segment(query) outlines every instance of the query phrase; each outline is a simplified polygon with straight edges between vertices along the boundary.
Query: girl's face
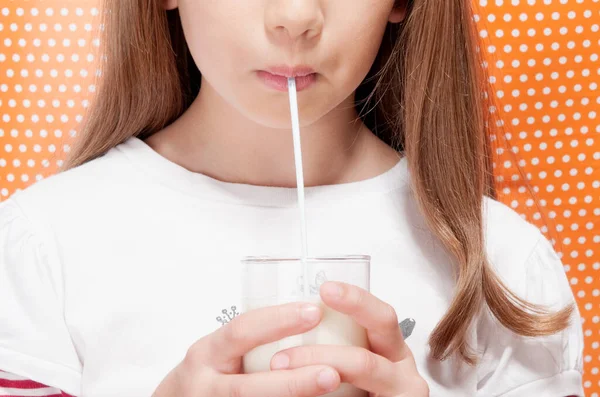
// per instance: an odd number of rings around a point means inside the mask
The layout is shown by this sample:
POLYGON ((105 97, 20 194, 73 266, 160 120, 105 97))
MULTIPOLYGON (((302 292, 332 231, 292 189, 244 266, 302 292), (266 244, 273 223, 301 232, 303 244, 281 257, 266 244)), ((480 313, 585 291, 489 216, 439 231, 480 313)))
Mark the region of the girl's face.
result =
POLYGON ((281 67, 300 68, 296 73, 307 74, 306 66, 314 71, 313 83, 298 92, 298 103, 301 110, 301 125, 310 125, 338 107, 347 109, 353 105, 353 94, 368 73, 378 52, 387 23, 397 23, 403 19, 405 8, 394 8, 394 0, 163 0, 166 9, 178 7, 186 39, 193 57, 203 76, 203 88, 216 93, 246 117, 261 125, 273 128, 289 128, 290 115, 286 89, 279 90, 264 80, 270 76, 264 72, 287 74, 281 67))

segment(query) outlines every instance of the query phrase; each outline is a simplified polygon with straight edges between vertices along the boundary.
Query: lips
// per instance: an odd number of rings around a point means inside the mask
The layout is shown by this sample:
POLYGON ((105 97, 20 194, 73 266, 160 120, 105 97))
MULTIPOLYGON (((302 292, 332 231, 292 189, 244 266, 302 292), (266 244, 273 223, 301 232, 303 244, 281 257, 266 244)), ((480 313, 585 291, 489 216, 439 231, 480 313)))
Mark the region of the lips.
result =
POLYGON ((282 65, 274 66, 267 69, 265 71, 274 75, 282 76, 287 77, 301 77, 316 73, 311 67, 304 65, 292 66, 282 65))
POLYGON ((281 72, 259 71, 257 72, 258 76, 266 86, 281 91, 288 92, 288 77, 294 77, 296 81, 296 91, 302 91, 312 86, 317 80, 317 74, 307 69, 303 71, 297 70, 291 71, 289 70, 281 72), (276 74, 281 73, 283 74, 276 74))

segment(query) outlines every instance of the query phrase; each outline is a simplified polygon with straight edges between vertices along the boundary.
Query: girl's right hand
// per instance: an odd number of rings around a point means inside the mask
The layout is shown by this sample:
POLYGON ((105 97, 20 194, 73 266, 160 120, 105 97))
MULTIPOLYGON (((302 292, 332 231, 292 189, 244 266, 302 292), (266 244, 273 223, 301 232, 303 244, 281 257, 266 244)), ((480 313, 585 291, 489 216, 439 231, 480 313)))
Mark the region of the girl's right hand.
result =
POLYGON ((305 303, 292 303, 284 305, 262 308, 239 315, 228 324, 197 341, 188 351, 183 361, 168 374, 155 391, 152 397, 313 397, 322 395, 337 389, 340 384, 340 374, 330 366, 314 365, 291 370, 263 372, 252 374, 242 374, 242 356, 257 346, 277 341, 285 337, 306 332, 314 327, 320 322, 321 312, 318 306, 305 303))

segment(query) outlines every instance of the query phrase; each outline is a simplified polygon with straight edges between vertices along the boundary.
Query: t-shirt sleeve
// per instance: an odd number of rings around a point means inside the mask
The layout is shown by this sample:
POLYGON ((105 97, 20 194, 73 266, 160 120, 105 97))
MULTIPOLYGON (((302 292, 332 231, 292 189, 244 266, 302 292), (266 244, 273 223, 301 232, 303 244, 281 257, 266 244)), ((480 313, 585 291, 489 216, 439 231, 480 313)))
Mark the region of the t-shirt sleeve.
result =
MULTIPOLYGON (((582 384, 583 362, 583 334, 579 311, 576 306, 571 318, 570 326, 563 331, 550 336, 533 338, 520 336, 503 327, 487 310, 482 316, 477 330, 479 349, 484 352, 478 367, 478 397, 489 396, 518 397, 525 396, 548 397, 584 396, 582 384)), ((568 281, 561 261, 550 243, 541 235, 539 240, 524 266, 520 276, 511 280, 510 288, 519 296, 533 303, 545 305, 551 310, 556 310, 576 302, 568 281)))
POLYGON ((59 389, 73 395, 79 395, 82 366, 71 338, 64 318, 63 301, 63 278, 59 263, 53 255, 49 254, 48 245, 34 229, 33 225, 24 214, 15 200, 9 199, 0 204, 0 369, 45 385, 59 389))

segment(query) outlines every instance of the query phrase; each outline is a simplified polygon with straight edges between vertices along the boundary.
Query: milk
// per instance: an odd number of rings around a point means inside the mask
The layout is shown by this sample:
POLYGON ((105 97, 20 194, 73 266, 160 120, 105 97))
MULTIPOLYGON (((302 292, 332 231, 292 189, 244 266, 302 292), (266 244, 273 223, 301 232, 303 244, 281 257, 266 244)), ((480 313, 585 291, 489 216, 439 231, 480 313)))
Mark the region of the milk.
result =
MULTIPOLYGON (((322 320, 318 326, 306 333, 289 337, 279 341, 260 346, 245 355, 243 361, 244 373, 250 373, 270 371, 270 363, 273 356, 279 351, 297 346, 321 344, 326 345, 339 345, 356 346, 368 348, 368 342, 365 329, 359 325, 350 317, 334 310, 323 304, 319 297, 309 297, 306 301, 319 305, 323 313, 322 320)), ((367 393, 348 384, 343 383, 340 388, 332 393, 325 395, 329 397, 367 397, 367 393)), ((250 301, 245 303, 248 310, 264 306, 265 302, 261 302, 254 307, 250 301)), ((281 304, 281 299, 273 299, 270 305, 281 304)))

